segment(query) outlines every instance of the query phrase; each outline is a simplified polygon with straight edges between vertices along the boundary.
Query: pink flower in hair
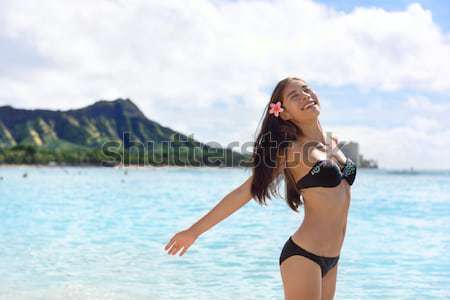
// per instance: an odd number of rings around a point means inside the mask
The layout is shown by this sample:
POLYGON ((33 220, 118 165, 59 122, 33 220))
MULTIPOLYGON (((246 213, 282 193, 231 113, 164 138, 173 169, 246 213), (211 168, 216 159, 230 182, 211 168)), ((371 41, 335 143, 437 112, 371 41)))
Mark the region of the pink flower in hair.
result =
POLYGON ((278 117, 280 112, 283 112, 284 110, 281 106, 281 102, 279 101, 276 103, 270 103, 270 109, 269 114, 274 114, 276 118, 277 117, 278 117))

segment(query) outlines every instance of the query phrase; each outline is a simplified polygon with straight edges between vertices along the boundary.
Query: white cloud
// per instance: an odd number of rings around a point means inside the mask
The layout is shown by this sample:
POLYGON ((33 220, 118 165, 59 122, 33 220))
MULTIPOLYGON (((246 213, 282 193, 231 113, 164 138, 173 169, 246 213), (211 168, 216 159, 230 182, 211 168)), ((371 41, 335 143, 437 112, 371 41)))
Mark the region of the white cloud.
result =
MULTIPOLYGON (((87 105, 98 99, 131 98, 143 109, 147 116, 175 129, 180 128, 202 140, 217 140, 224 143, 234 140, 247 141, 251 139, 264 107, 271 96, 263 91, 273 87, 279 79, 289 75, 301 76, 310 82, 336 86, 351 85, 364 89, 401 90, 405 88, 446 93, 450 92, 450 36, 434 23, 430 12, 418 4, 412 4, 402 11, 389 12, 379 8, 357 8, 347 14, 311 1, 284 0, 280 1, 153 1, 142 0, 128 1, 2 1, 0 16, 0 36, 34 52, 41 63, 27 69, 22 65, 8 64, 8 73, 0 71, 0 104, 12 104, 19 107, 34 107, 66 109, 87 105), (209 107, 217 100, 228 104, 227 111, 209 107), (183 108, 182 114, 174 108, 183 108)), ((367 138, 376 134, 362 126, 359 136, 371 132, 360 140, 369 153, 383 150, 368 150, 380 145, 367 138)), ((414 138, 412 124, 389 131, 385 137, 397 138, 401 135, 414 138)), ((425 125, 416 119, 416 125, 435 128, 441 123, 425 125)))
POLYGON ((360 145, 360 152, 367 158, 376 158, 380 167, 388 169, 394 169, 399 168, 408 169, 411 167, 418 169, 450 169, 450 128, 444 128, 437 130, 432 130, 428 127, 424 127, 422 123, 415 127, 401 126, 390 128, 375 128, 364 126, 336 126, 332 127, 332 131, 336 132, 342 140, 349 139, 358 141, 360 145))
MULTIPOLYGON (((259 91, 264 85, 271 84, 288 73, 303 76, 309 81, 333 85, 354 84, 358 86, 392 89, 410 86, 425 90, 450 90, 450 43, 448 34, 444 34, 432 20, 430 11, 412 3, 405 11, 388 12, 378 8, 358 8, 350 13, 345 14, 311 1, 286 1, 277 2, 239 1, 164 1, 73 1, 69 2, 53 1, 38 2, 20 1, 7 1, 1 14, 4 19, 4 35, 14 38, 28 40, 38 53, 54 63, 46 69, 34 70, 33 76, 28 76, 29 96, 42 96, 50 101, 61 101, 57 90, 63 90, 68 97, 76 101, 83 101, 87 98, 126 94, 141 99, 163 99, 174 102, 181 97, 199 106, 221 97, 225 99, 242 95, 246 101, 260 105, 266 100, 255 99, 250 91, 259 91)), ((18 89, 22 89, 19 81, 10 83, 18 89)), ((16 96, 3 94, 2 98, 16 96)), ((31 101, 22 97, 18 101, 31 101)))
POLYGON ((415 96, 409 98, 403 103, 404 107, 415 111, 419 111, 423 113, 435 113, 446 114, 450 113, 450 102, 444 103, 437 103, 431 100, 426 97, 420 96, 415 96))
POLYGON ((424 96, 410 97, 396 105, 387 105, 384 110, 376 109, 377 105, 367 107, 362 116, 368 119, 373 118, 379 119, 380 124, 389 124, 388 118, 394 117, 401 118, 401 123, 389 126, 368 126, 360 122, 351 126, 329 126, 344 140, 353 140, 360 143, 360 152, 367 158, 376 158, 382 168, 405 168, 414 167, 420 169, 450 169, 450 118, 450 101, 445 102, 436 102, 424 96))

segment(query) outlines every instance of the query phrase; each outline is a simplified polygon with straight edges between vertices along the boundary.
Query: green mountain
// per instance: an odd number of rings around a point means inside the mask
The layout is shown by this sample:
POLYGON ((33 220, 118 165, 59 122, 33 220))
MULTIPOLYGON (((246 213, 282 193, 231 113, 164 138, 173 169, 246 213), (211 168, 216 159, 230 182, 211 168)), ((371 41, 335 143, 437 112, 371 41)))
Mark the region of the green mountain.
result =
MULTIPOLYGON (((102 100, 83 108, 63 111, 57 111, 37 109, 35 110, 17 109, 10 106, 0 106, 0 148, 3 152, 0 156, 0 162, 17 163, 17 157, 22 155, 23 157, 42 153, 59 162, 65 162, 64 158, 56 159, 52 156, 76 152, 74 161, 78 161, 77 155, 96 152, 96 156, 105 154, 98 153, 106 144, 123 146, 132 153, 133 145, 153 143, 156 147, 147 149, 161 156, 181 147, 185 147, 184 153, 189 156, 189 150, 200 152, 200 157, 205 155, 205 150, 216 153, 216 157, 224 157, 219 165, 233 165, 249 157, 228 149, 212 148, 192 138, 147 118, 137 106, 130 99, 117 99, 113 101, 102 100), (171 142, 168 148, 163 147, 171 142)), ((18 163, 32 163, 37 157, 28 157, 28 161, 19 161, 18 163)), ((171 164, 169 158, 164 164, 171 164)), ((206 160, 202 157, 202 162, 206 160)))

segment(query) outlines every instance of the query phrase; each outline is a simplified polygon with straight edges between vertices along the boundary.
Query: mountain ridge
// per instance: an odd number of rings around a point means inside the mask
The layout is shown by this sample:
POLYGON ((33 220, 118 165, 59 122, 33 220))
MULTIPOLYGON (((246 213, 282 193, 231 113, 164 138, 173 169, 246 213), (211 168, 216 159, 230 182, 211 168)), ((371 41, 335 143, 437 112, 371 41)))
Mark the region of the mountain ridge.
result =
POLYGON ((33 144, 39 146, 45 144, 48 139, 60 139, 86 146, 98 146, 107 140, 120 140, 125 131, 130 132, 140 142, 151 140, 155 142, 170 141, 173 134, 187 140, 187 136, 169 127, 163 125, 146 117, 136 104, 129 99, 118 98, 114 100, 100 100, 87 106, 76 109, 62 110, 34 109, 26 109, 16 108, 10 105, 0 106, 0 146, 12 146, 20 144, 33 144))
MULTIPOLYGON (((152 142, 155 147, 145 150, 153 153, 159 157, 163 157, 164 163, 170 164, 176 160, 175 164, 185 161, 194 160, 199 155, 201 160, 200 165, 204 164, 210 150, 216 151, 219 157, 212 165, 222 164, 232 165, 247 158, 244 154, 225 148, 213 147, 195 140, 192 135, 188 136, 169 127, 163 125, 146 117, 136 104, 128 98, 118 98, 114 100, 99 100, 89 105, 77 109, 61 110, 35 109, 27 109, 15 108, 10 105, 0 106, 0 163, 21 163, 48 162, 54 159, 61 163, 68 160, 72 163, 85 160, 97 163, 105 159, 104 145, 114 143, 119 149, 123 146, 126 152, 133 151, 131 147, 141 143, 146 147, 152 142), (180 153, 186 157, 182 159, 169 157, 180 146, 188 147, 188 151, 184 149, 180 153)), ((141 157, 135 157, 136 161, 141 162, 141 157)))

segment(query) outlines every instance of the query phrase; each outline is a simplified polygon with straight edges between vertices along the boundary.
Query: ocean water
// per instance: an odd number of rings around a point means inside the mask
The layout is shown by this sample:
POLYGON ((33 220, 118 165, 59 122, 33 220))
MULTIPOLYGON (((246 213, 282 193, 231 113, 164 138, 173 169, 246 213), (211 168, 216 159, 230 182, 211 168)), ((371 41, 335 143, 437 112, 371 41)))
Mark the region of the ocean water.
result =
MULTIPOLYGON (((0 292, 0 299, 196 299, 284 299, 278 259, 283 243, 300 225, 303 215, 291 211, 282 198, 274 199, 263 207, 252 201, 201 236, 182 257, 168 255, 163 248, 174 233, 188 227, 249 176, 250 170, 223 168, 131 168, 126 172, 118 168, 45 167, 23 167, 0 167, 0 292)), ((450 299, 450 173, 392 174, 383 170, 359 170, 352 189, 352 198, 346 236, 339 264, 335 299, 450 299)))

